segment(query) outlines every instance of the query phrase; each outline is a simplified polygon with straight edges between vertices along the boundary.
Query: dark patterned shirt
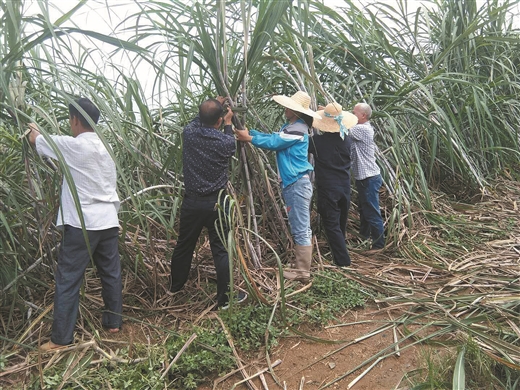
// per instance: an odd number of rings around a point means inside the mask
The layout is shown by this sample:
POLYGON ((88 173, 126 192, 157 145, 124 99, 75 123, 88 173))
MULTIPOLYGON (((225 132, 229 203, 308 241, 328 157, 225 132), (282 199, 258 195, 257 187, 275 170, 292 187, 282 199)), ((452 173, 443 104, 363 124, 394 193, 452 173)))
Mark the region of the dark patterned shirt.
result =
POLYGON ((183 129, 183 169, 185 192, 185 196, 205 197, 213 195, 217 195, 220 190, 225 188, 228 181, 229 158, 234 155, 236 148, 236 144, 231 124, 224 127, 224 132, 214 128, 208 127, 203 127, 198 116, 183 129))

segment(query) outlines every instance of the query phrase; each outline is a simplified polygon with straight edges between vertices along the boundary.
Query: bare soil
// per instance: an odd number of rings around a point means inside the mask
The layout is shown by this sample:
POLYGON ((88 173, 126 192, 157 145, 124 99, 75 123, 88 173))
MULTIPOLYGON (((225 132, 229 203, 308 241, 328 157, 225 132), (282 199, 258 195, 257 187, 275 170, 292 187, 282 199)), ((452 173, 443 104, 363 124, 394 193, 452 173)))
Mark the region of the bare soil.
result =
MULTIPOLYGON (((305 333, 333 343, 319 342, 295 336, 282 339, 277 347, 270 354, 271 363, 282 360, 273 370, 279 384, 269 372, 264 374, 268 389, 317 389, 341 377, 336 383, 329 385, 329 389, 347 389, 349 384, 366 370, 377 358, 364 365, 365 361, 380 352, 393 343, 394 336, 392 328, 358 342, 354 340, 371 333, 381 325, 379 321, 389 320, 388 313, 372 306, 364 309, 348 312, 342 319, 347 326, 335 327, 325 327, 317 329, 305 329, 305 333), (363 366, 345 376, 349 372, 361 365, 363 366)), ((405 375, 419 366, 421 362, 419 347, 413 346, 400 351, 400 356, 393 355, 381 360, 362 378, 352 388, 356 390, 405 389, 409 386, 405 375)), ((222 382, 216 377, 217 387, 212 383, 200 386, 199 390, 220 389, 218 390, 231 389, 238 382, 243 381, 243 376, 239 373, 222 382)), ((268 367, 254 362, 245 365, 247 373, 251 376, 268 367)), ((265 389, 258 378, 252 381, 258 389, 265 389)), ((247 384, 239 384, 235 389, 248 389, 247 384)), ((265 355, 261 355, 257 361, 265 361, 265 355)))
MULTIPOLYGON (((328 388, 333 389, 347 389, 349 385, 377 360, 376 355, 394 343, 393 329, 389 329, 364 339, 391 318, 386 310, 378 308, 373 304, 362 309, 350 311, 344 315, 341 322, 346 326, 304 327, 301 331, 321 341, 315 341, 295 335, 280 339, 279 344, 270 351, 269 358, 272 364, 280 360, 281 362, 273 368, 273 375, 268 371, 263 374, 267 387, 264 386, 258 376, 250 382, 259 390, 271 389, 306 390, 317 389, 334 381, 328 388)), ((394 354, 383 359, 376 364, 360 379, 351 388, 355 390, 363 390, 408 389, 410 384, 406 378, 407 374, 421 367, 425 363, 421 353, 424 346, 410 346, 404 344, 399 347, 399 356, 394 354)), ((218 377, 208 378, 206 383, 198 387, 199 390, 228 390, 232 388, 242 390, 250 388, 245 384, 236 384, 243 381, 244 377, 239 371, 224 380, 218 377)), ((146 343, 149 329, 141 327, 137 324, 127 323, 120 334, 106 334, 111 340, 123 342, 133 341, 146 343)), ((268 368, 265 351, 263 350, 243 363, 248 376, 252 376, 268 368)), ((388 349, 384 354, 396 353, 395 349, 388 349)), ((397 333, 398 339, 403 336, 397 333)), ((248 359, 241 354, 242 359, 248 359)))

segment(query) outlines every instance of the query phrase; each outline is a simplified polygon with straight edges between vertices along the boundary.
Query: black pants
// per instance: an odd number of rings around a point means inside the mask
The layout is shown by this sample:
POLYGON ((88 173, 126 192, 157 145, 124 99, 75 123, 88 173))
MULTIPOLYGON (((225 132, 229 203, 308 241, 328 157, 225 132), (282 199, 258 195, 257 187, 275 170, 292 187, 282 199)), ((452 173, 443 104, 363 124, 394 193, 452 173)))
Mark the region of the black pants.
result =
MULTIPOLYGON (((190 269, 194 251, 200 234, 203 228, 206 227, 208 231, 209 239, 217 276, 217 301, 219 306, 225 305, 228 301, 229 284, 230 280, 228 254, 223 244, 219 235, 223 233, 223 239, 227 241, 228 228, 225 222, 219 219, 219 212, 216 206, 218 199, 206 199, 185 197, 181 207, 179 237, 171 259, 171 280, 170 291, 175 292, 180 291, 188 279, 190 269)), ((223 204, 223 210, 228 211, 228 207, 223 204)))
POLYGON ((333 257, 334 263, 340 266, 349 266, 351 261, 346 244, 345 237, 348 213, 350 205, 350 184, 346 185, 338 185, 334 183, 319 183, 317 186, 317 206, 325 232, 333 257))

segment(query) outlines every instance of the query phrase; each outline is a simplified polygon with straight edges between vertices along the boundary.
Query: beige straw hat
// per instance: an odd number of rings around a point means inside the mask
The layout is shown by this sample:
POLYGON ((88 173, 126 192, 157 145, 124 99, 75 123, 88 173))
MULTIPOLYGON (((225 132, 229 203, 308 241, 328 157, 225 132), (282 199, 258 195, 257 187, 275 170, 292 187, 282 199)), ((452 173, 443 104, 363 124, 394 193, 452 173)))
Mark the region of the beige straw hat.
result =
POLYGON ((272 99, 276 102, 285 107, 297 112, 303 113, 312 117, 320 119, 322 118, 314 111, 309 109, 310 104, 311 100, 310 96, 306 93, 302 91, 298 91, 290 97, 283 95, 275 95, 272 99))
POLYGON ((334 102, 327 105, 325 109, 317 112, 321 117, 323 119, 314 119, 313 123, 313 127, 325 132, 340 132, 341 138, 344 138, 344 135, 348 134, 348 129, 357 124, 358 118, 353 114, 347 111, 343 111, 342 106, 334 102))

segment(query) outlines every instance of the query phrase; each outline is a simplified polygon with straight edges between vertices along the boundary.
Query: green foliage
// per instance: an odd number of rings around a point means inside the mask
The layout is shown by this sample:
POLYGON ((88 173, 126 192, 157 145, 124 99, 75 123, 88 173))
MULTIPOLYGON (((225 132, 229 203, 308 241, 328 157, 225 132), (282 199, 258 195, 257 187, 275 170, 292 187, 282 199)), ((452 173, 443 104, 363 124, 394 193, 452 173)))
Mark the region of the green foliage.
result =
POLYGON ((347 310, 357 307, 363 307, 367 297, 367 292, 363 290, 359 284, 348 279, 340 273, 332 270, 324 270, 313 273, 313 283, 311 288, 307 291, 296 295, 291 304, 300 309, 292 312, 291 321, 295 323, 309 322, 320 324, 326 324, 335 319, 337 315, 342 315, 347 310))
POLYGON ((225 323, 237 345, 243 351, 256 351, 263 346, 265 346, 266 336, 268 341, 267 349, 277 345, 279 337, 284 333, 282 320, 277 312, 270 326, 269 322, 272 312, 272 307, 260 305, 249 305, 237 307, 234 310, 222 311, 219 314, 225 323))
MULTIPOLYGON (((164 345, 148 347, 138 344, 133 345, 133 358, 145 358, 141 362, 126 364, 103 363, 94 370, 89 370, 87 366, 75 371, 71 378, 63 379, 71 362, 76 358, 74 354, 70 355, 67 361, 61 361, 51 366, 43 372, 43 378, 45 385, 49 388, 57 388, 64 382, 63 389, 97 389, 101 388, 158 390, 165 388, 183 390, 194 389, 210 375, 221 375, 233 369, 235 365, 232 352, 222 331, 213 327, 214 323, 208 322, 206 327, 196 327, 191 330, 198 335, 195 340, 172 367, 164 379, 161 379, 162 373, 181 349, 189 338, 188 333, 184 336, 170 337, 164 345)), ((40 375, 35 375, 31 382, 31 389, 40 389, 40 375)), ((117 351, 119 357, 128 359, 128 347, 117 351)))
POLYGON ((151 390, 163 388, 165 382, 160 380, 161 373, 160 366, 151 366, 149 361, 132 367, 131 370, 122 366, 113 368, 108 364, 101 367, 98 371, 97 377, 93 377, 89 380, 85 381, 84 384, 90 388, 94 388, 97 386, 106 386, 108 383, 112 388, 127 389, 133 389, 137 387, 151 390))
POLYGON ((373 123, 378 131, 376 139, 385 151, 379 157, 388 185, 392 184, 408 198, 430 209, 429 189, 439 186, 448 193, 483 187, 490 176, 494 176, 505 167, 513 167, 518 159, 518 131, 510 123, 517 123, 519 106, 518 101, 518 31, 513 26, 516 1, 485 2, 479 10, 474 1, 461 2, 439 1, 423 5, 412 13, 406 2, 399 2, 397 7, 380 4, 360 10, 356 2, 345 0, 345 12, 335 12, 317 4, 311 4, 323 12, 304 15, 316 26, 312 42, 316 69, 321 69, 319 77, 324 89, 332 93, 335 99, 348 107, 361 100, 365 100, 375 108, 373 123), (395 176, 392 167, 397 169, 399 174, 395 176), (345 26, 337 30, 336 25, 345 26))
POLYGON ((455 355, 447 350, 440 350, 433 351, 428 349, 424 349, 420 351, 421 360, 426 367, 407 374, 408 379, 412 385, 412 389, 418 390, 435 389, 451 389, 452 384, 450 380, 452 377, 452 369, 455 364, 455 355))
MULTIPOLYGON (((232 352, 226 339, 225 335, 220 328, 216 328, 214 323, 207 322, 205 327, 197 327, 192 330, 198 335, 195 340, 172 367, 169 374, 169 379, 174 389, 194 389, 209 375, 216 373, 222 375, 231 370, 234 366, 234 362, 232 352)), ((173 358, 182 347, 188 338, 181 338, 170 339, 166 346, 170 357, 173 358)))
POLYGON ((464 364, 465 348, 463 347, 460 351, 458 355, 454 370, 453 379, 453 390, 465 390, 465 373, 464 364))

